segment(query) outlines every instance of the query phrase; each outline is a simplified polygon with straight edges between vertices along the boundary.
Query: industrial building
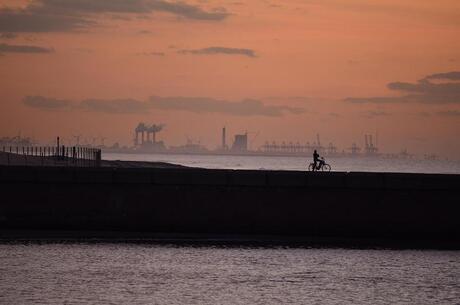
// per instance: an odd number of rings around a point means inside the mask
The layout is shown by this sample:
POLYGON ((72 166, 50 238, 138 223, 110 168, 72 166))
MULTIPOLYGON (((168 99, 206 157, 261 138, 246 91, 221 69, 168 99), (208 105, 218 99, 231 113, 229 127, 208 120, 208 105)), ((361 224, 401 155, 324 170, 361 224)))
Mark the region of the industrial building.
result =
POLYGON ((163 129, 163 125, 159 125, 151 124, 153 125, 148 125, 144 123, 139 123, 135 129, 134 148, 139 151, 146 152, 161 152, 167 150, 163 142, 164 141, 157 141, 157 136, 155 135, 163 129))

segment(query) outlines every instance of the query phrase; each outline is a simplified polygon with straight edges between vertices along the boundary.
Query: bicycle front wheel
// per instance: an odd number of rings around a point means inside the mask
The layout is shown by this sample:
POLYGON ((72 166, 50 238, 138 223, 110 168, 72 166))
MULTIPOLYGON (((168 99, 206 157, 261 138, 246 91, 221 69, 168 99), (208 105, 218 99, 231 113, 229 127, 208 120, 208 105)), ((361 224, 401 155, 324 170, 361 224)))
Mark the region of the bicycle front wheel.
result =
POLYGON ((322 168, 323 171, 329 172, 331 170, 331 166, 328 164, 324 164, 322 168))
POLYGON ((314 171, 314 164, 310 163, 308 167, 308 171, 314 171))

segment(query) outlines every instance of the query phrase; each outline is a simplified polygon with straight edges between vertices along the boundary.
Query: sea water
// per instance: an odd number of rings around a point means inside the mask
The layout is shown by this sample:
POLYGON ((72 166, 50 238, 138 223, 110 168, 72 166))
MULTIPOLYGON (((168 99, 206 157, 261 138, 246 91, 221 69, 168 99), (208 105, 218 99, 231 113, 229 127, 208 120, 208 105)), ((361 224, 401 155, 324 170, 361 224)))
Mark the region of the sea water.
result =
POLYGON ((376 304, 460 304, 460 252, 449 251, 383 250, 282 248, 214 247, 133 244, 125 243, 108 244, 100 243, 62 243, 40 244, 15 243, 11 244, 0 244, 0 304, 376 304))

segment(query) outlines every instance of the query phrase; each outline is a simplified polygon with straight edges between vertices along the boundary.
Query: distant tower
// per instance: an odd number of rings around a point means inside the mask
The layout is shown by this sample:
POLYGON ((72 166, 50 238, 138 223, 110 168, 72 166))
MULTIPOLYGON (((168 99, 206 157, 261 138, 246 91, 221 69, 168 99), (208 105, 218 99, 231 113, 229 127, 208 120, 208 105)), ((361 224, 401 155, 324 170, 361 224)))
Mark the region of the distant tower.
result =
POLYGON ((227 149, 226 140, 226 127, 223 127, 222 132, 222 149, 225 150, 227 149))

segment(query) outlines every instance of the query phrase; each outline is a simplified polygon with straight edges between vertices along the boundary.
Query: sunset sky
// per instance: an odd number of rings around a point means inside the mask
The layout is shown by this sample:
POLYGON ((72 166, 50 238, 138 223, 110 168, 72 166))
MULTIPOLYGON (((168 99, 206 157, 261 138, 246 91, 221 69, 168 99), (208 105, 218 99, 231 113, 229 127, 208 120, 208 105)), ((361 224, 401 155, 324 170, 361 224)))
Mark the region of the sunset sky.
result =
POLYGON ((221 128, 225 125, 230 135, 247 131, 250 137, 254 149, 266 141, 312 142, 318 132, 324 144, 333 142, 341 149, 347 149, 353 141, 362 147, 365 133, 379 134, 379 145, 382 152, 398 152, 404 149, 417 154, 433 153, 460 160, 460 0, 297 0, 275 1, 203 0, 199 1, 139 0, 38 0, 24 1, 0 0, 0 137, 21 134, 47 143, 59 135, 65 139, 80 134, 84 137, 106 137, 106 145, 116 141, 131 146, 135 126, 140 122, 165 124, 165 130, 157 134, 168 146, 186 143, 187 136, 213 149, 220 144, 221 128))

